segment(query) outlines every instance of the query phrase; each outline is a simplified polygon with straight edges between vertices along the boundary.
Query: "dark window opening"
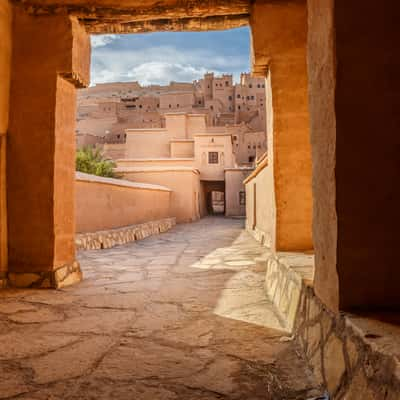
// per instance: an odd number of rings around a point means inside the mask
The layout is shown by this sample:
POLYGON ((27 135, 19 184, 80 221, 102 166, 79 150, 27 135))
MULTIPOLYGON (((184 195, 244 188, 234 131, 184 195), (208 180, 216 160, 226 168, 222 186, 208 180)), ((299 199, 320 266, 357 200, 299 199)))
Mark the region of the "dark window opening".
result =
POLYGON ((208 163, 211 164, 218 164, 218 152, 209 152, 208 155, 208 163))
POLYGON ((245 191, 240 191, 239 194, 239 204, 243 206, 246 205, 246 195, 245 191))

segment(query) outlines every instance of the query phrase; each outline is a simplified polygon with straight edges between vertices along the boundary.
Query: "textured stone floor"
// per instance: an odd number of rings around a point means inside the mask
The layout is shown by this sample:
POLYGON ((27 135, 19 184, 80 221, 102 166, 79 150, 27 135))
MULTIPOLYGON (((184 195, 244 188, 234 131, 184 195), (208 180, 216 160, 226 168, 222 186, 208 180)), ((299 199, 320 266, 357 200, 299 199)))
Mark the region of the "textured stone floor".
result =
POLYGON ((108 250, 80 252, 79 256, 85 279, 81 284, 58 291, 32 290, 0 291, 0 399, 11 398, 30 400, 55 399, 209 400, 220 399, 254 400, 259 399, 287 400, 311 398, 319 393, 308 369, 300 358, 263 293, 264 272, 256 266, 255 259, 265 251, 242 229, 244 221, 219 218, 207 218, 197 223, 178 226, 167 233, 138 242, 108 250))

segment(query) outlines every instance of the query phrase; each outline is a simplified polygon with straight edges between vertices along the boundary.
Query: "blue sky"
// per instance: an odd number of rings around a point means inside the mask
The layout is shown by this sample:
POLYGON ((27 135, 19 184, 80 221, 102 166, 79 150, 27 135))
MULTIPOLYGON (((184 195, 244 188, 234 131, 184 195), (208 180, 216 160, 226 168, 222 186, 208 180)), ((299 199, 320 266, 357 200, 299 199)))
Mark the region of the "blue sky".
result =
POLYGON ((218 73, 232 73, 237 81, 241 73, 249 70, 249 31, 247 27, 225 31, 193 32, 165 32, 145 34, 92 36, 92 84, 98 83, 122 81, 133 81, 138 80, 142 85, 155 84, 167 84, 171 81, 191 81, 199 78, 207 71, 218 73))

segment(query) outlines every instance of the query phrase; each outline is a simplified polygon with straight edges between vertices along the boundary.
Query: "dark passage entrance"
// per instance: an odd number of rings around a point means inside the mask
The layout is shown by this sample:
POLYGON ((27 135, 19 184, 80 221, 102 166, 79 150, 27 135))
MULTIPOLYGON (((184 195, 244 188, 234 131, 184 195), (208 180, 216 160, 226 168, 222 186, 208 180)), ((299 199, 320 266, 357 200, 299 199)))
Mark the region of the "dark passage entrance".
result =
POLYGON ((201 181, 201 183, 203 190, 205 201, 207 213, 209 215, 225 215, 225 181, 201 181))

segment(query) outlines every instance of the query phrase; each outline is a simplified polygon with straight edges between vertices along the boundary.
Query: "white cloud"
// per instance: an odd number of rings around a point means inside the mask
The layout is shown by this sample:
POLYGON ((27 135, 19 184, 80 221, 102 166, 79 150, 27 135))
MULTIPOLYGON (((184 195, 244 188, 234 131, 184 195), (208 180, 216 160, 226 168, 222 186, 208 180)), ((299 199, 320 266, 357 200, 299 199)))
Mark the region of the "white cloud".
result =
POLYGON ((173 45, 155 45, 139 49, 116 46, 112 42, 120 37, 114 35, 93 37, 97 40, 93 53, 92 66, 92 84, 121 81, 139 81, 142 85, 157 84, 167 84, 171 81, 190 81, 201 78, 205 72, 210 71, 219 74, 234 70, 236 79, 238 79, 239 73, 242 72, 243 61, 240 57, 226 56, 217 53, 212 47, 187 49, 180 51, 173 45))
POLYGON ((190 82, 202 76, 202 75, 208 71, 203 67, 197 67, 187 64, 153 61, 155 62, 147 62, 136 66, 127 73, 127 77, 140 82, 144 85, 157 84, 167 84, 171 81, 190 82))
POLYGON ((92 48, 97 48, 106 46, 119 38, 117 35, 92 35, 91 38, 91 44, 92 48))

